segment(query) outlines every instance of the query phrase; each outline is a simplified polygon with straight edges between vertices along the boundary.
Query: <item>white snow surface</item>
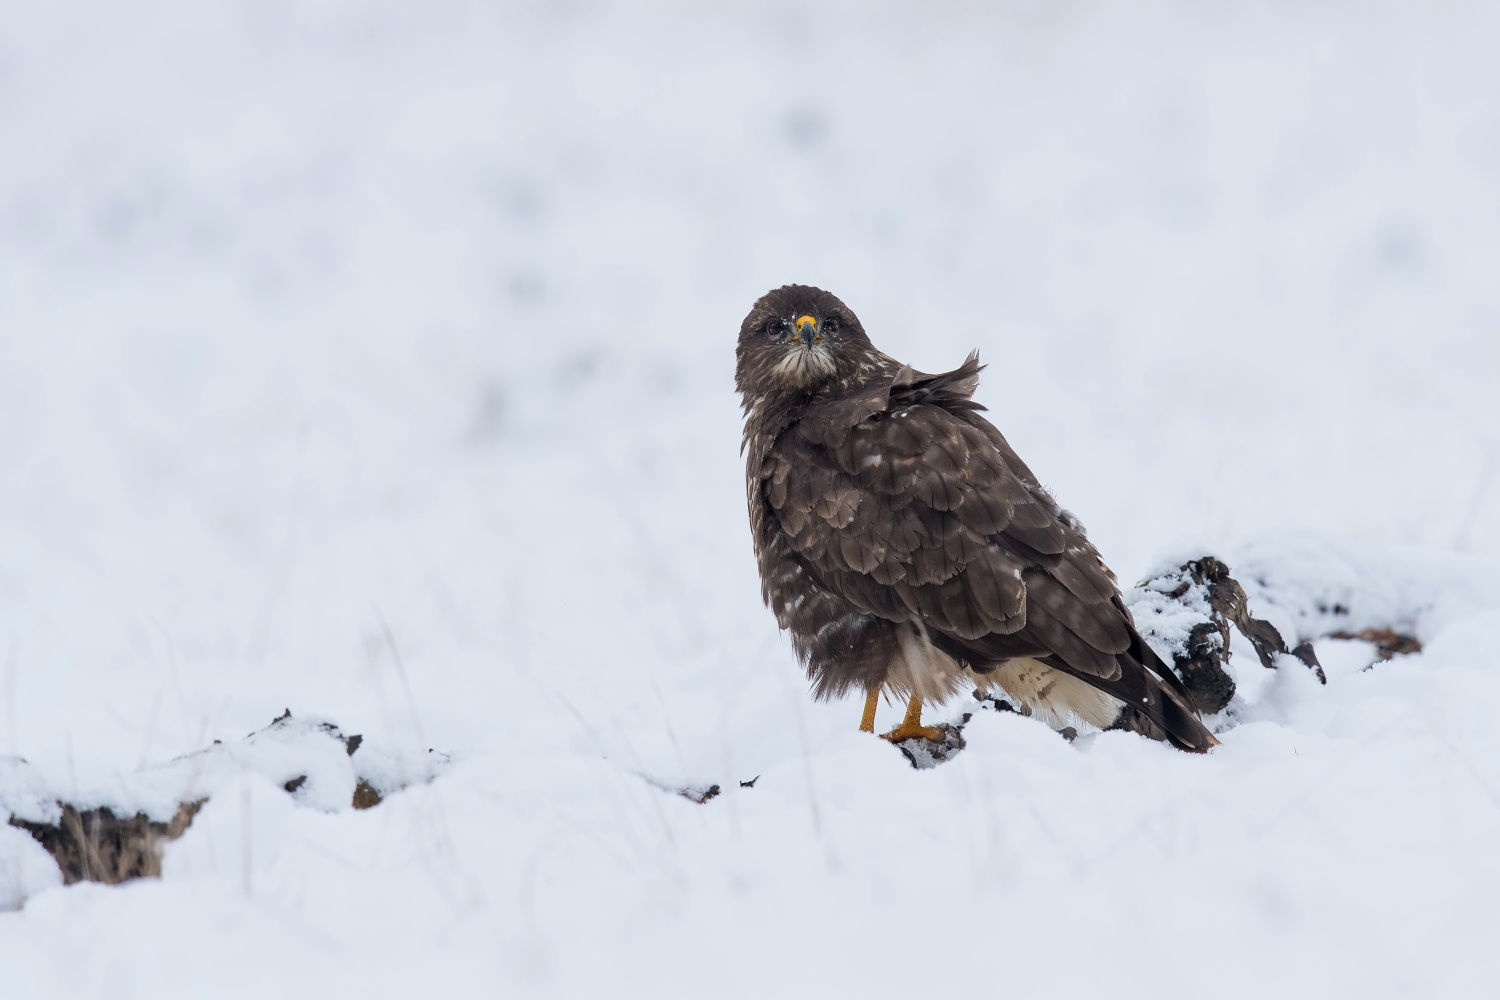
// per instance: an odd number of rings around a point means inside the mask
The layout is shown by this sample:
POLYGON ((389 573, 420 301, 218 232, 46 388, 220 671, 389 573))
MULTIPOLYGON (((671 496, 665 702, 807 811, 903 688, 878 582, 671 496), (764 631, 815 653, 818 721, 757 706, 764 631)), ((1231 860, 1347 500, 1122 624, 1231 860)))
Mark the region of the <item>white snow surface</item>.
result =
POLYGON ((1474 3, 926 3, 144 2, 9 4, 0 31, 0 812, 44 820, 60 801, 165 815, 185 796, 210 796, 155 880, 70 886, 24 831, 0 824, 0 992, 7 997, 826 996, 932 991, 961 995, 1480 996, 1493 990, 1491 949, 1500 921, 1500 287, 1500 7, 1474 3), (1220 556, 1287 640, 1390 626, 1420 637, 1424 651, 1377 665, 1368 642, 1319 640, 1328 685, 1294 662, 1269 671, 1235 638, 1236 702, 1220 748, 1196 757, 1120 732, 1064 740, 1032 719, 977 712, 954 759, 924 772, 856 728, 858 703, 815 704, 760 595, 746 527, 732 345, 753 298, 788 280, 830 287, 858 312, 879 347, 925 371, 947 370, 975 346, 989 365, 977 397, 1035 471, 1084 522, 1126 586, 1205 551, 1220 556), (392 793, 373 810, 346 805, 359 776, 392 793), (723 792, 701 806, 661 788, 714 784, 723 792), (353 757, 320 724, 366 739, 353 757), (288 706, 298 726, 262 732, 288 706))

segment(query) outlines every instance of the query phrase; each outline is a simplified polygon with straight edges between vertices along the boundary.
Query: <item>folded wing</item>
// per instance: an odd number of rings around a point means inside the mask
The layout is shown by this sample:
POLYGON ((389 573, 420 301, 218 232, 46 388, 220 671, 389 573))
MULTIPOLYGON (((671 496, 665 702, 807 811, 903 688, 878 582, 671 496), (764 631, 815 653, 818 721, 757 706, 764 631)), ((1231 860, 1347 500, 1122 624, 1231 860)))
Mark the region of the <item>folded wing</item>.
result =
POLYGON ((928 377, 904 369, 892 382, 848 399, 816 406, 778 436, 761 468, 762 490, 788 543, 822 585, 857 609, 892 622, 920 622, 938 646, 981 672, 1015 656, 1035 656, 1139 708, 1177 744, 1201 750, 1214 742, 1193 714, 1179 681, 1141 641, 1118 595, 1116 582, 1076 520, 1058 506, 971 399, 981 366, 973 354, 958 370, 928 377))

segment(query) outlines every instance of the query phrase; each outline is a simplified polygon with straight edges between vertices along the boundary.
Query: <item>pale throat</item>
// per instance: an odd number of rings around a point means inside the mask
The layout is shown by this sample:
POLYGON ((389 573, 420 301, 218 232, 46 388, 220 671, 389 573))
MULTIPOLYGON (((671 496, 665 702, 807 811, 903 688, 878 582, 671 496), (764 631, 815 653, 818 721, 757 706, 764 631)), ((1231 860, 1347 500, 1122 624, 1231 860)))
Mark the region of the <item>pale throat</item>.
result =
POLYGON ((790 350, 772 367, 772 375, 787 388, 804 389, 831 376, 836 372, 836 365, 831 353, 824 344, 816 344, 810 347, 801 347, 790 350))

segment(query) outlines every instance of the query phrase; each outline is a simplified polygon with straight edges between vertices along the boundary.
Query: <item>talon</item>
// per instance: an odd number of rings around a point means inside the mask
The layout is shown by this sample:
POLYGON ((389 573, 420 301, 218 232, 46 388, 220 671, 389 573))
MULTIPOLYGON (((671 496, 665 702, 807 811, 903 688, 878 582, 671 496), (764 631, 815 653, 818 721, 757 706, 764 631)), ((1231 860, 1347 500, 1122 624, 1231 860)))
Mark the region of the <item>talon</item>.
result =
MULTIPOLYGON (((947 738, 946 732, 938 727, 922 726, 920 721, 922 702, 920 698, 914 695, 910 699, 903 722, 890 732, 883 734, 882 738, 894 743, 913 738, 918 737, 937 743, 945 743, 947 738)), ((871 713, 871 731, 873 731, 873 713, 871 713)), ((873 695, 870 704, 873 705, 873 695)))
POLYGON ((944 743, 948 736, 942 728, 920 725, 908 726, 904 723, 880 737, 894 743, 918 737, 937 743, 944 743))

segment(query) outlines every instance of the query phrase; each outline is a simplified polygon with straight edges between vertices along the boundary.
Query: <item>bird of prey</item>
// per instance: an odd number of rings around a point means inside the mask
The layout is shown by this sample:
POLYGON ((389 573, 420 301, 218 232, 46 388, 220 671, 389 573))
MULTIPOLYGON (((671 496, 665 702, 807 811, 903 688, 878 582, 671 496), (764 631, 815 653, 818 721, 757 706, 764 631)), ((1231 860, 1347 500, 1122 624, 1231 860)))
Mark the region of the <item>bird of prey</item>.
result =
POLYGON ((885 738, 944 740, 942 730, 921 725, 922 702, 941 702, 970 682, 983 693, 997 687, 1027 711, 1058 728, 1078 719, 1101 728, 1126 728, 1190 751, 1205 751, 1218 742, 1199 719, 1184 685, 1140 637, 1110 572, 1075 517, 1060 507, 972 400, 981 369, 976 352, 954 371, 933 375, 918 372, 874 348, 856 315, 837 297, 813 286, 787 285, 760 297, 742 323, 737 348, 736 386, 742 397, 749 516, 764 599, 790 637, 819 699, 863 690, 866 700, 860 730, 873 732, 876 704, 883 690, 908 701, 905 720, 885 738))

